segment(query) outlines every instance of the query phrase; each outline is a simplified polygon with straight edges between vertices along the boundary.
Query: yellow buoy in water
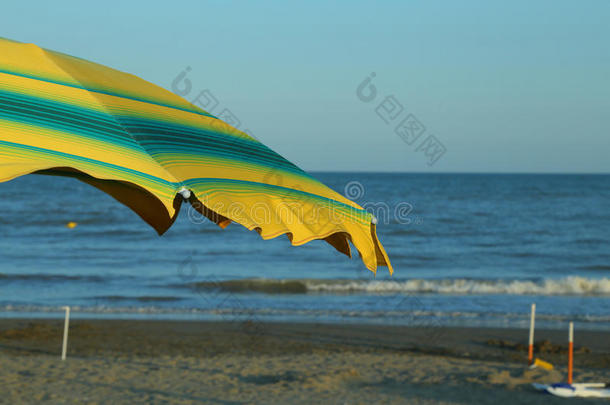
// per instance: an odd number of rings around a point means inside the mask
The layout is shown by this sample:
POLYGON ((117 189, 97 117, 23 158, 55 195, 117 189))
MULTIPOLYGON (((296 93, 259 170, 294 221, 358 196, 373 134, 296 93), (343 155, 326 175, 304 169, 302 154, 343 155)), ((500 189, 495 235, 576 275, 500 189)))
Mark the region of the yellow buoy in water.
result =
POLYGON ((69 222, 65 225, 65 226, 70 229, 71 229, 75 228, 78 224, 75 222, 71 222, 73 221, 69 222))

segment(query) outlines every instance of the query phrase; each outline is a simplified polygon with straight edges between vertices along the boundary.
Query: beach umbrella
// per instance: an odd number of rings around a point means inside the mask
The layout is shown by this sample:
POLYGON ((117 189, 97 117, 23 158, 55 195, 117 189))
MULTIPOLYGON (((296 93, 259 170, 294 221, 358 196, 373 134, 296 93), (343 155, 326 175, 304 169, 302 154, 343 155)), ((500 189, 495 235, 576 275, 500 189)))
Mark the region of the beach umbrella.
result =
POLYGON ((392 267, 376 234, 375 217, 360 206, 324 185, 252 137, 175 94, 137 77, 96 63, 34 45, 0 39, 0 183, 31 173, 67 176, 78 179, 102 190, 130 208, 161 235, 172 225, 184 199, 206 217, 223 228, 232 221, 257 231, 265 240, 286 234, 294 246, 318 239, 324 240, 341 252, 351 256, 351 241, 369 270, 376 271, 378 265, 392 267))

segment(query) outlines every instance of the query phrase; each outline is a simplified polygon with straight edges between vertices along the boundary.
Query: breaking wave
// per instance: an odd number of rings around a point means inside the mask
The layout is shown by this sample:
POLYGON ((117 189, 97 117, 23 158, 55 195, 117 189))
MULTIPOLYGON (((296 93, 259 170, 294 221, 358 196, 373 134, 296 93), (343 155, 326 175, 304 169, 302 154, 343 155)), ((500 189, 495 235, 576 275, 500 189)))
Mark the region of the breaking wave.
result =
POLYGON ((526 280, 522 279, 499 280, 471 279, 427 279, 395 280, 358 280, 290 279, 282 280, 260 279, 224 280, 209 280, 187 284, 191 288, 207 290, 220 290, 238 293, 297 294, 316 293, 337 294, 476 294, 529 295, 567 295, 590 296, 610 296, 610 278, 602 278, 596 279, 573 276, 564 278, 552 279, 526 280))

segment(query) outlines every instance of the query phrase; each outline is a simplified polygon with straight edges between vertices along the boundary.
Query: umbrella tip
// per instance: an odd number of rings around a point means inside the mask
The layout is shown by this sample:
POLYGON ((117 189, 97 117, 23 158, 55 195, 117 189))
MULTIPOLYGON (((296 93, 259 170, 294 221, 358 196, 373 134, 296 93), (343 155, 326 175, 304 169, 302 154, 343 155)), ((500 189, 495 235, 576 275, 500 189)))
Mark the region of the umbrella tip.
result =
POLYGON ((184 199, 184 200, 188 200, 189 199, 191 195, 191 191, 187 189, 184 187, 183 187, 178 191, 179 195, 180 193, 184 199))
POLYGON ((373 215, 372 214, 371 222, 376 225, 378 221, 376 217, 373 215))

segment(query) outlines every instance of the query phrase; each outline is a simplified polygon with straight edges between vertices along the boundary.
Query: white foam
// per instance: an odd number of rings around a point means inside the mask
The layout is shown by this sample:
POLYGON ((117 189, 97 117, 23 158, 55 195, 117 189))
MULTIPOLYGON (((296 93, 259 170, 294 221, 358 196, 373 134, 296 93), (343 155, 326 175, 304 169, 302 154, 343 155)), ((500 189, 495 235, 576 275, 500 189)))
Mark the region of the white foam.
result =
POLYGON ((425 293, 448 294, 496 294, 519 295, 569 295, 606 296, 610 295, 610 278, 604 278, 596 279, 573 276, 557 279, 545 279, 537 281, 527 280, 490 280, 468 279, 416 279, 401 281, 351 281, 347 280, 326 282, 322 280, 307 280, 306 284, 308 291, 334 293, 355 293, 359 292, 373 294, 398 293, 425 293))

